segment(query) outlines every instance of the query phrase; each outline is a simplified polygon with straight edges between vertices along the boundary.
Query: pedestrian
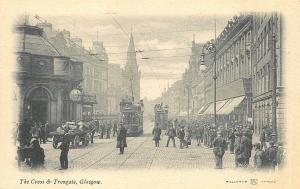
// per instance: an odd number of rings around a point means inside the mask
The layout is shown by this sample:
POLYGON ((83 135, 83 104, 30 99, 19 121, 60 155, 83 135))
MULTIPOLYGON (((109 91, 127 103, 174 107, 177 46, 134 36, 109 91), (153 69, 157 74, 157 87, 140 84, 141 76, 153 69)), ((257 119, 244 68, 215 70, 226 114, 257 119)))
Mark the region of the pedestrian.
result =
POLYGON ((235 157, 235 167, 239 167, 242 163, 242 159, 244 158, 242 158, 241 149, 241 136, 239 132, 237 130, 235 133, 234 151, 235 157))
POLYGON ((269 168, 271 171, 275 171, 275 168, 277 164, 277 148, 274 144, 274 141, 270 140, 272 141, 269 141, 269 145, 270 145, 266 150, 267 164, 269 168))
POLYGON ((285 160, 285 156, 286 150, 285 150, 282 142, 278 142, 277 152, 277 156, 276 158, 277 164, 279 169, 282 168, 283 164, 284 166, 285 160))
POLYGON ((44 168, 44 160, 45 156, 43 148, 41 148, 38 140, 36 139, 35 138, 32 142, 30 150, 29 158, 30 160, 30 167, 33 169, 40 169, 44 168))
POLYGON ((31 126, 30 126, 28 118, 25 118, 23 122, 18 126, 18 140, 20 144, 21 147, 30 145, 31 136, 30 129, 31 126))
POLYGON ((121 121, 120 126, 117 137, 117 145, 116 147, 120 149, 120 154, 123 154, 124 152, 124 148, 127 147, 126 136, 127 138, 127 130, 124 126, 122 122, 121 121))
POLYGON ((180 127, 178 131, 178 135, 177 135, 180 141, 180 149, 181 149, 185 146, 186 146, 184 139, 185 137, 185 133, 183 125, 182 127, 180 127))
POLYGON ((61 149, 60 159, 60 163, 61 167, 60 170, 67 169, 68 169, 68 160, 69 144, 69 138, 68 134, 65 134, 63 138, 58 147, 59 148, 61 149))
POLYGON ((190 144, 191 146, 191 127, 189 122, 186 128, 185 126, 185 139, 184 137, 185 141, 185 146, 187 149, 190 144))
POLYGON ((47 120, 46 123, 44 125, 45 134, 45 138, 46 142, 51 142, 48 140, 49 136, 49 123, 47 120))
POLYGON ((99 139, 103 139, 104 134, 105 130, 104 122, 102 119, 99 124, 100 126, 100 132, 99 139))
POLYGON ((221 132, 219 131, 218 130, 217 137, 214 139, 213 144, 213 152, 215 156, 216 167, 214 168, 218 169, 222 169, 223 165, 223 163, 222 159, 225 152, 226 145, 226 141, 225 140, 222 136, 221 132))
POLYGON ((32 138, 40 139, 39 138, 39 127, 37 122, 34 122, 32 127, 31 128, 31 134, 32 138))
POLYGON ((161 132, 161 128, 158 127, 158 123, 156 123, 155 126, 152 131, 153 137, 154 142, 155 140, 155 147, 159 147, 159 144, 161 132))
MULTIPOLYGON (((216 129, 211 129, 210 136, 210 146, 208 147, 212 148, 213 146, 213 142, 217 136, 217 132, 216 129)), ((221 131, 220 134, 222 135, 221 131)))
POLYGON ((195 137, 196 135, 197 146, 200 146, 201 144, 201 136, 202 132, 201 134, 201 129, 199 125, 197 125, 199 126, 195 128, 195 137))
POLYGON ((91 131, 91 143, 94 143, 94 141, 93 141, 96 130, 96 121, 91 121, 89 125, 90 128, 89 128, 91 131))
POLYGON ((115 135, 117 132, 117 121, 114 121, 113 128, 113 137, 115 137, 115 135))
POLYGON ((265 152, 263 151, 260 143, 258 143, 254 145, 255 150, 254 161, 254 168, 258 170, 264 168, 266 164, 266 159, 265 152))
POLYGON ((230 153, 233 154, 234 154, 234 147, 235 139, 234 130, 232 129, 229 135, 229 145, 230 153))
POLYGON ((111 121, 107 121, 106 130, 106 138, 109 139, 110 139, 111 131, 111 126, 112 128, 111 123, 111 121))
POLYGON ((251 140, 248 136, 248 132, 246 131, 244 131, 243 134, 242 138, 241 136, 240 148, 242 159, 242 164, 244 167, 248 167, 249 163, 249 160, 251 156, 252 146, 251 140))
POLYGON ((174 128, 172 123, 170 121, 168 127, 168 128, 166 132, 166 134, 168 137, 166 147, 168 147, 170 139, 171 139, 173 143, 173 147, 176 147, 175 143, 175 139, 174 137, 176 136, 176 132, 175 128, 174 128))
POLYGON ((266 150, 266 133, 265 128, 263 128, 260 134, 260 140, 261 148, 264 149, 265 148, 266 150))
POLYGON ((45 124, 41 124, 39 130, 39 135, 40 145, 43 141, 44 145, 46 142, 46 137, 45 124))

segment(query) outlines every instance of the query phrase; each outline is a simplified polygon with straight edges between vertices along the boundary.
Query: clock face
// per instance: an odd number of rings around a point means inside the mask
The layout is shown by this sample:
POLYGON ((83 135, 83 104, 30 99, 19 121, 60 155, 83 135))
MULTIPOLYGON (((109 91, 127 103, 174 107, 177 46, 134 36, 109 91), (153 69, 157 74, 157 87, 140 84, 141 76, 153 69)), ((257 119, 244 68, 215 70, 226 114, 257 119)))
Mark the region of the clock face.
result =
POLYGON ((22 63, 23 59, 23 57, 19 56, 17 58, 17 62, 20 63, 22 63))

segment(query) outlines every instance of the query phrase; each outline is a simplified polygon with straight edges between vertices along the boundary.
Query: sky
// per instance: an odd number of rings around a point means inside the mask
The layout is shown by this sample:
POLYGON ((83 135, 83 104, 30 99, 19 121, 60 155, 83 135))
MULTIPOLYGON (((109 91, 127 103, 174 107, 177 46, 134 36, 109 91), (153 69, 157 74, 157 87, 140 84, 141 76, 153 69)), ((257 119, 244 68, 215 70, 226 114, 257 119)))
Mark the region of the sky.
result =
MULTIPOLYGON (((71 38, 76 37, 82 38, 84 47, 91 48, 93 41, 102 41, 108 54, 110 64, 119 64, 124 67, 126 60, 126 53, 129 41, 129 35, 132 30, 136 50, 144 51, 141 53, 137 53, 137 60, 141 74, 141 98, 145 98, 152 100, 160 96, 163 90, 181 78, 182 74, 188 66, 189 56, 191 53, 191 46, 194 34, 196 43, 202 43, 214 38, 214 19, 213 15, 191 15, 169 16, 141 16, 113 14, 101 14, 103 15, 85 16, 52 16, 50 17, 39 15, 41 20, 53 23, 53 30, 61 30, 65 29, 71 31, 71 38)), ((221 32, 228 22, 234 15, 216 15, 217 35, 221 32)))

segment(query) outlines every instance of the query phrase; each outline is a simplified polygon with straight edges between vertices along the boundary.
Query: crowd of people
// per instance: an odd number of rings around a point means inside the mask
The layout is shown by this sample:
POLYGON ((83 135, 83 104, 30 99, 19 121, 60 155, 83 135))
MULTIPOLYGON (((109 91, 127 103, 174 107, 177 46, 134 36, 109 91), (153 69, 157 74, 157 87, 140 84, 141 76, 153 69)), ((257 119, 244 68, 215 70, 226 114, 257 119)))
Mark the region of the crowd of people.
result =
MULTIPOLYGON (((89 130, 90 142, 94 144, 94 137, 96 133, 99 135, 99 139, 108 139, 112 137, 117 137, 117 148, 120 148, 120 154, 124 154, 124 148, 127 147, 126 140, 126 130, 121 122, 120 124, 115 120, 102 120, 95 119, 87 121, 79 120, 81 121, 64 122, 58 127, 56 128, 56 132, 61 134, 63 136, 56 147, 61 150, 60 159, 59 157, 60 165, 60 169, 68 169, 68 155, 70 143, 72 143, 69 136, 69 131, 74 129, 83 130, 89 130)), ((50 130, 48 122, 42 123, 39 121, 34 121, 28 118, 25 118, 24 121, 17 125, 16 136, 16 140, 18 148, 17 151, 17 158, 18 166, 21 167, 22 162, 27 166, 32 169, 44 169, 45 154, 43 149, 40 144, 45 144, 52 141, 48 140, 49 134, 49 130, 50 130)))
MULTIPOLYGON (((165 134, 167 137, 166 147, 169 147, 170 140, 174 148, 176 145, 176 138, 179 138, 179 149, 188 148, 192 145, 199 146, 212 149, 212 152, 215 156, 216 168, 223 168, 223 157, 226 152, 234 154, 235 162, 235 167, 247 168, 252 160, 255 169, 267 169, 272 170, 283 165, 285 156, 285 150, 282 143, 277 142, 270 126, 265 126, 260 133, 259 140, 253 140, 254 129, 250 123, 242 124, 235 122, 231 122, 228 124, 220 124, 216 127, 211 121, 197 120, 169 120, 165 134)), ((44 151, 40 144, 48 142, 49 130, 49 126, 47 122, 43 123, 26 119, 18 126, 17 137, 19 143, 18 148, 18 165, 24 162, 31 168, 35 169, 44 167, 44 162, 45 156, 44 151)), ((117 143, 116 148, 120 148, 120 154, 123 154, 127 144, 126 139, 127 135, 127 131, 122 122, 119 123, 113 120, 96 120, 74 122, 75 129, 88 129, 91 143, 93 143, 96 132, 100 139, 115 137, 117 143)), ((59 143, 58 147, 61 151, 60 160, 61 169, 68 169, 68 154, 70 141, 68 135, 68 131, 74 128, 68 123, 64 123, 56 130, 62 132, 65 137, 59 143)), ((163 131, 156 122, 152 131, 155 147, 159 147, 161 138, 163 131)))
MULTIPOLYGON (((173 121, 169 119, 165 135, 168 136, 166 146, 167 148, 171 139, 174 148, 176 145, 176 136, 179 140, 179 149, 188 148, 194 140, 196 146, 200 146, 208 148, 211 148, 215 156, 216 168, 221 169, 223 166, 223 157, 226 150, 229 153, 234 154, 235 160, 235 167, 241 167, 245 168, 249 167, 251 156, 253 161, 253 165, 255 169, 269 169, 274 170, 276 166, 281 167, 284 161, 285 151, 282 143, 278 143, 276 140, 276 136, 273 134, 270 126, 265 126, 260 133, 259 141, 253 141, 254 128, 249 122, 244 124, 237 123, 237 121, 233 121, 229 123, 221 123, 217 126, 214 125, 212 120, 192 120, 188 121, 184 119, 179 121, 176 119, 173 121)), ((152 132, 156 147, 159 147, 159 142, 161 138, 161 130, 156 122, 152 132)))

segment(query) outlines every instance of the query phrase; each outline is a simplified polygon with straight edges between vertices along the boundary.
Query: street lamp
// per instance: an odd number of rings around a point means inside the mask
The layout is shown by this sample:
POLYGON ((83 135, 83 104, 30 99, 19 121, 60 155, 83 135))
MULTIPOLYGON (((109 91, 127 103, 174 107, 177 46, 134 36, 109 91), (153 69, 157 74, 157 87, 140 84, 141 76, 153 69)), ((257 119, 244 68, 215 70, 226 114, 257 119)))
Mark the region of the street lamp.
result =
POLYGON ((214 71, 213 77, 214 83, 214 124, 216 128, 217 126, 217 121, 216 104, 216 100, 217 102, 216 95, 216 90, 217 74, 216 70, 217 66, 216 59, 216 20, 214 17, 214 32, 215 36, 214 40, 209 41, 204 44, 202 51, 200 63, 200 69, 206 69, 205 61, 204 59, 205 55, 204 50, 205 48, 209 53, 213 53, 214 57, 213 59, 214 65, 213 71, 214 71))

